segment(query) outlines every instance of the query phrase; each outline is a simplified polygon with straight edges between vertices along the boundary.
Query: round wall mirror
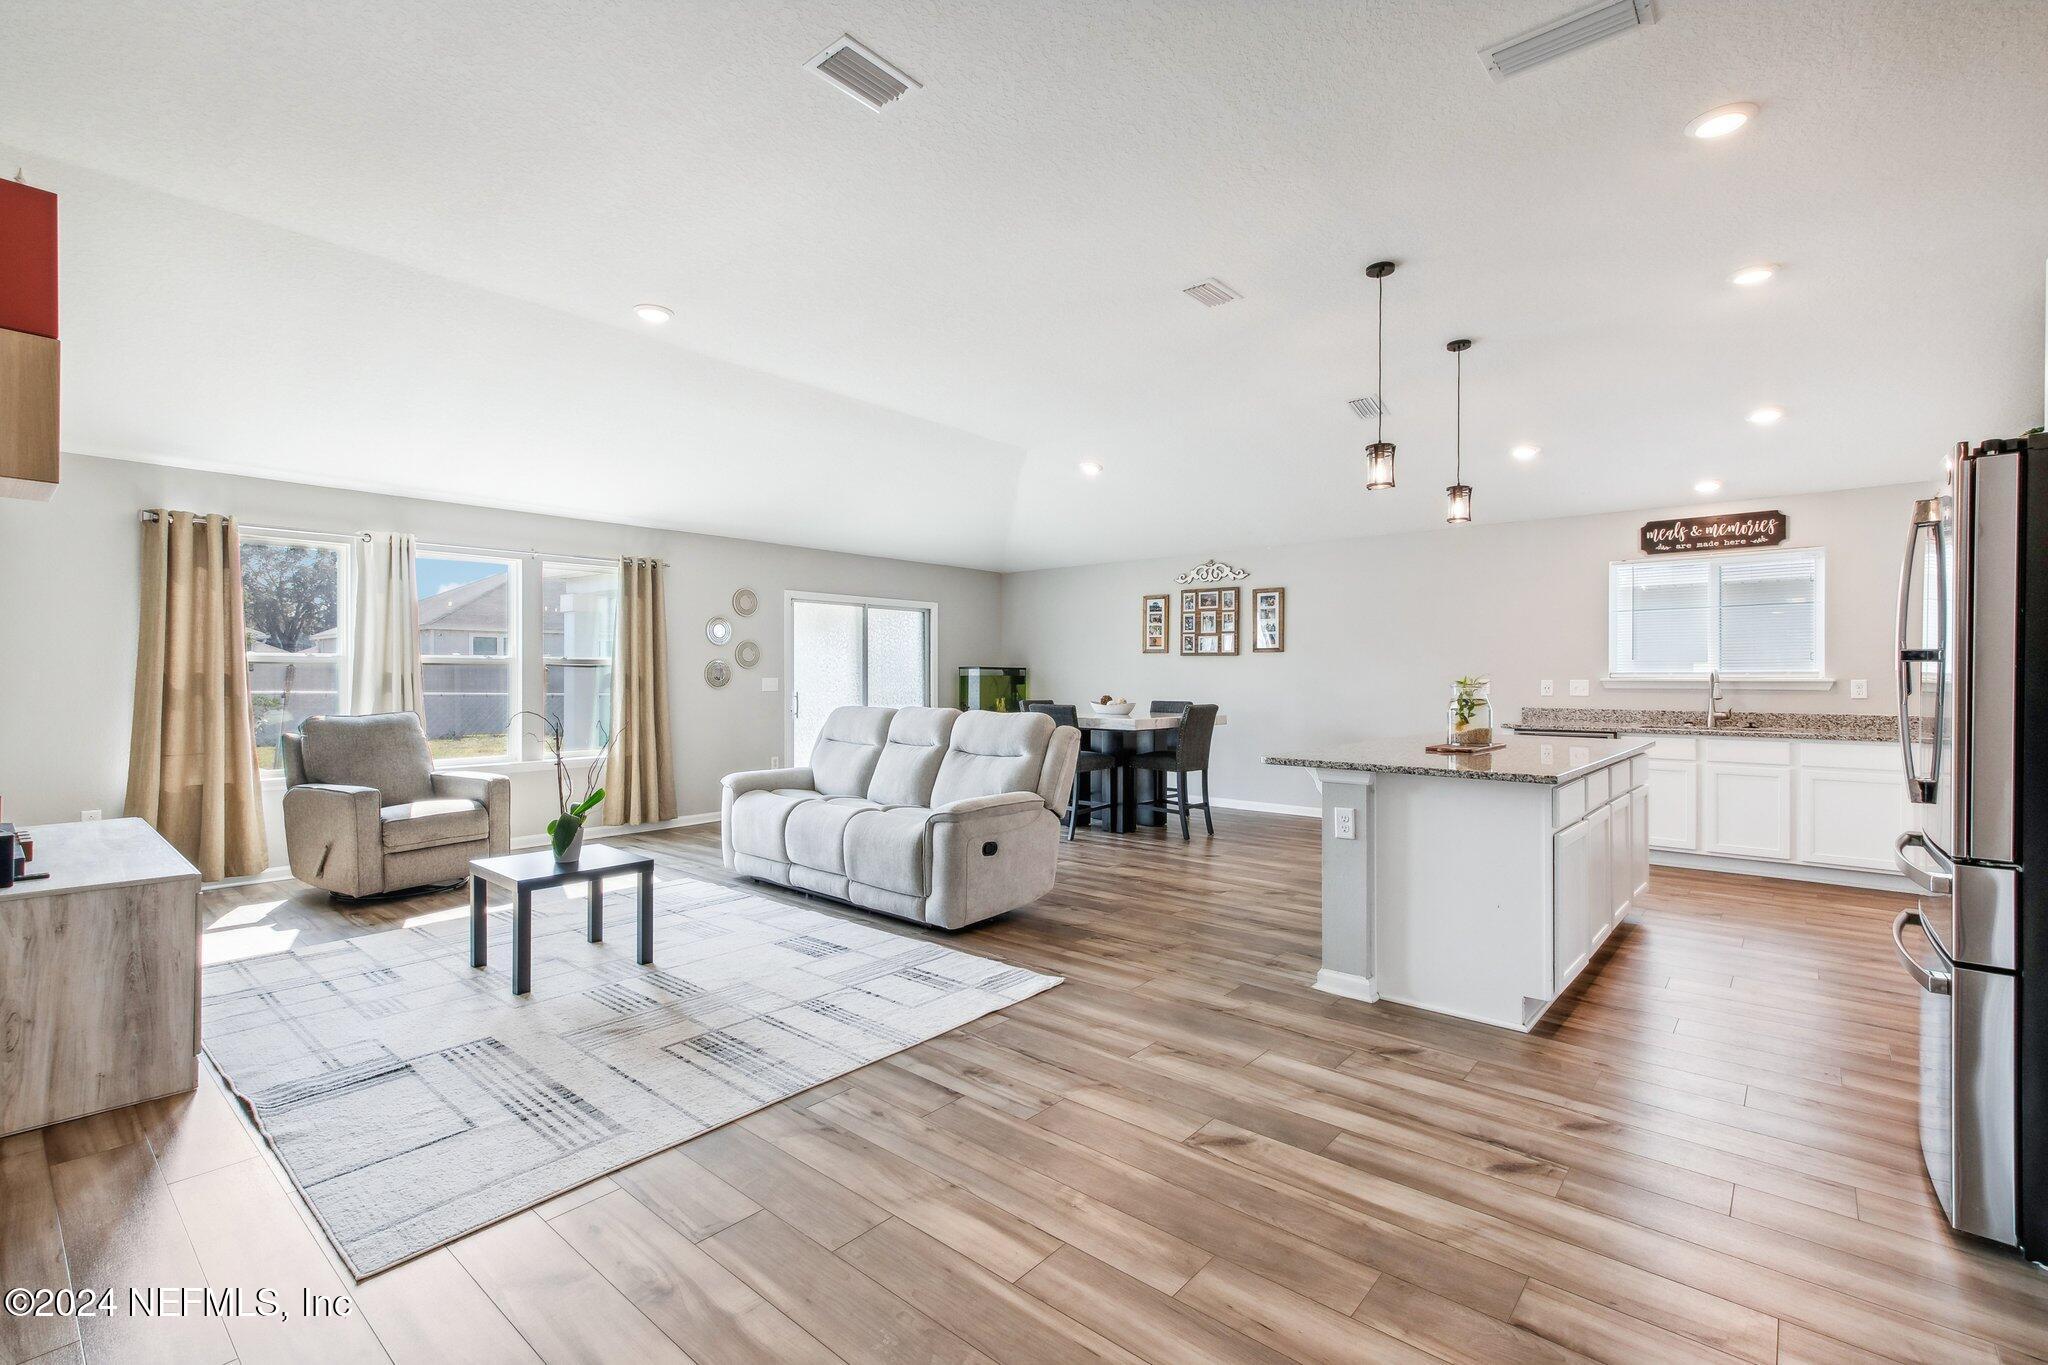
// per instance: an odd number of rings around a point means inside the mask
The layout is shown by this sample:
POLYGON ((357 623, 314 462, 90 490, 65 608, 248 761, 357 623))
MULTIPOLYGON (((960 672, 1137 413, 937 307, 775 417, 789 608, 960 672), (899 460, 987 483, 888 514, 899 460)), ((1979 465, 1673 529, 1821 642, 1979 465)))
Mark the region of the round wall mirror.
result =
POLYGON ((717 646, 724 646, 730 643, 733 637, 734 630, 731 622, 723 616, 715 616, 707 622, 705 630, 707 640, 717 646))
POLYGON ((730 667, 724 659, 713 659, 706 664, 704 670, 704 678, 708 686, 715 688, 722 688, 729 682, 731 675, 730 667))
POLYGON ((734 593, 732 599, 732 610, 741 617, 751 616, 758 607, 758 599, 756 594, 751 588, 741 588, 734 593))
POLYGON ((735 660, 741 668, 753 668, 759 661, 761 653, 760 648, 756 642, 750 640, 739 643, 735 650, 735 660))

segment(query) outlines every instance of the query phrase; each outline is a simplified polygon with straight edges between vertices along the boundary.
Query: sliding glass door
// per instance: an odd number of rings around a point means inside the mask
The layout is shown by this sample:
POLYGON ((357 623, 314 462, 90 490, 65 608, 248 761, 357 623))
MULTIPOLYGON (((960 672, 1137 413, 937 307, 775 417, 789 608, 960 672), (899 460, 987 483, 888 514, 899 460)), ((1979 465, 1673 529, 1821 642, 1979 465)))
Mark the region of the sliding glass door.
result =
POLYGON ((933 604, 837 597, 792 595, 789 601, 790 692, 788 714, 789 764, 805 765, 825 719, 835 707, 850 705, 899 707, 931 705, 933 686, 933 604))

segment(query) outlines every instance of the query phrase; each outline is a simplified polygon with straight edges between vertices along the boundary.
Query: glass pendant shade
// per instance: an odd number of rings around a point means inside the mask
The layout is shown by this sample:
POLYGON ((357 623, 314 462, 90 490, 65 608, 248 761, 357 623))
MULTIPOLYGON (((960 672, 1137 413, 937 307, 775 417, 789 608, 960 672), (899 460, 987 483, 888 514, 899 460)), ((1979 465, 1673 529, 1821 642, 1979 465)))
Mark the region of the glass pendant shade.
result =
POLYGON ((1446 520, 1450 523, 1469 523, 1472 517, 1472 486, 1461 484, 1455 484, 1447 487, 1448 503, 1446 520))
POLYGON ((1367 490, 1392 489, 1395 485, 1394 461, 1396 448, 1393 443, 1376 441, 1366 448, 1366 485, 1367 490))

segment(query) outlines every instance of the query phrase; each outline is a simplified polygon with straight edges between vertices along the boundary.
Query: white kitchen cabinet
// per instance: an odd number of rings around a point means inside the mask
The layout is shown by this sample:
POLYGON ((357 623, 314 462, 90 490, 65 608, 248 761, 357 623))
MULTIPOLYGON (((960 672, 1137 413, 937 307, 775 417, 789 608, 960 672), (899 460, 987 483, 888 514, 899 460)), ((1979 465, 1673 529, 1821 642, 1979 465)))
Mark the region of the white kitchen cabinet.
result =
POLYGON ((1657 758, 1653 756, 1648 761, 1647 789, 1654 799, 1650 803, 1647 839, 1650 847, 1694 852, 1699 847, 1699 811, 1698 807, 1699 765, 1691 760, 1657 758))
POLYGON ((1793 769, 1788 765, 1737 763, 1708 760, 1701 765, 1702 818, 1700 850, 1706 853, 1743 858, 1789 861, 1793 855, 1792 818, 1793 769))
POLYGON ((1590 950, 1591 924, 1594 915, 1593 864, 1606 853, 1604 841, 1596 846, 1593 840, 1594 831, 1590 821, 1581 820, 1553 835, 1553 928, 1552 995, 1562 990, 1583 966, 1590 950))
POLYGON ((1900 774, 1870 769, 1799 768, 1794 823, 1797 861, 1889 872, 1895 870, 1894 840, 1911 822, 1900 774))
POLYGON ((1608 809, 1607 828, 1608 856, 1606 860, 1608 879, 1602 919, 1606 928, 1619 924, 1625 916, 1634 895, 1634 825, 1632 815, 1636 793, 1619 793, 1608 809))
POLYGON ((1650 871, 1650 828, 1653 811, 1649 787, 1641 787, 1630 795, 1631 852, 1632 857, 1629 881, 1632 887, 1630 901, 1647 892, 1650 871))

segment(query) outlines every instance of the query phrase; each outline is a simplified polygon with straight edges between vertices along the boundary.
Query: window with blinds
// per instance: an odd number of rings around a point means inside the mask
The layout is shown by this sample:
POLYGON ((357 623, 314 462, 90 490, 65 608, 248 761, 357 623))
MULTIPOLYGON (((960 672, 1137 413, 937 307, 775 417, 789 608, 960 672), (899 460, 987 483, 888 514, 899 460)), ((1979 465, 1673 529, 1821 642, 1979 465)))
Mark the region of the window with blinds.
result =
POLYGON ((1819 548, 1622 561, 1610 564, 1610 675, 1647 677, 1703 674, 1711 670, 1732 677, 1816 678, 1823 673, 1823 607, 1824 553, 1819 548))

